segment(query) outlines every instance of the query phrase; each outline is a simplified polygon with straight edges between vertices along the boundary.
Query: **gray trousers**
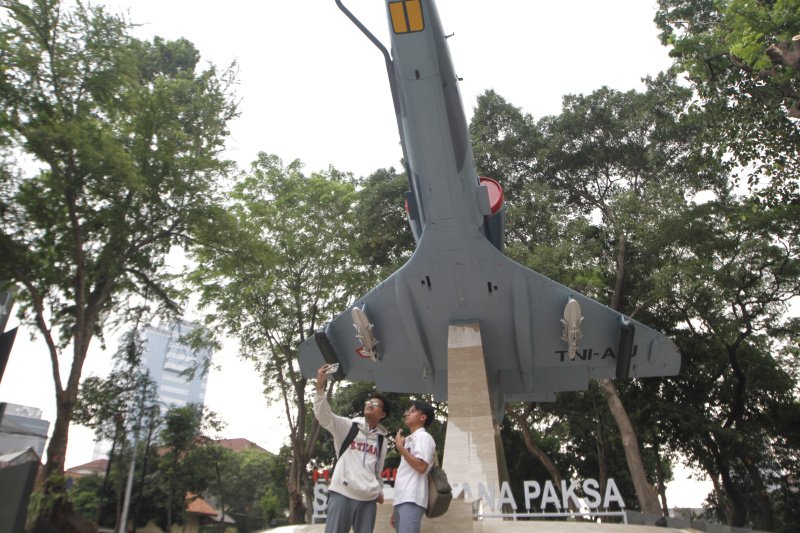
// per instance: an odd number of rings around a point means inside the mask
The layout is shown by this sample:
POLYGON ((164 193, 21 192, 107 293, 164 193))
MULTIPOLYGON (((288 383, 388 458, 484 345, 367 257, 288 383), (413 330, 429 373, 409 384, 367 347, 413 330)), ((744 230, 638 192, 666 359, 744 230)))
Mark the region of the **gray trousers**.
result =
POLYGON ((406 502, 394 506, 394 513, 395 531, 398 533, 420 533, 422 517, 425 511, 423 507, 410 502, 406 502))
POLYGON ((352 527, 354 533, 373 533, 376 517, 376 500, 368 501, 359 501, 348 498, 338 493, 331 491, 328 497, 327 515, 325 529, 325 533, 348 533, 352 527))

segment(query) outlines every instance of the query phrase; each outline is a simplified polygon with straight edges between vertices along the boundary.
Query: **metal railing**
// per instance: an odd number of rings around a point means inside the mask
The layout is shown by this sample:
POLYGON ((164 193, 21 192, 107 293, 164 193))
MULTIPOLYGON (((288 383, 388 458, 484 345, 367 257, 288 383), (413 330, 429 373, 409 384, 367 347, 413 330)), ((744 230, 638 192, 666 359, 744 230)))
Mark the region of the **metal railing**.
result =
MULTIPOLYGON (((515 521, 522 518, 529 519, 584 517, 621 517, 624 524, 628 524, 627 515, 626 511, 589 511, 585 512, 533 512, 493 513, 475 513, 472 517, 476 520, 480 520, 490 518, 498 518, 515 521)), ((313 513, 311 519, 311 524, 324 523, 326 519, 326 513, 313 513)))
POLYGON ((528 512, 520 513, 516 512, 510 513, 475 513, 474 518, 478 520, 488 518, 498 518, 514 520, 521 518, 552 518, 587 517, 602 517, 606 516, 621 517, 624 524, 628 524, 626 511, 589 511, 585 512, 528 512))

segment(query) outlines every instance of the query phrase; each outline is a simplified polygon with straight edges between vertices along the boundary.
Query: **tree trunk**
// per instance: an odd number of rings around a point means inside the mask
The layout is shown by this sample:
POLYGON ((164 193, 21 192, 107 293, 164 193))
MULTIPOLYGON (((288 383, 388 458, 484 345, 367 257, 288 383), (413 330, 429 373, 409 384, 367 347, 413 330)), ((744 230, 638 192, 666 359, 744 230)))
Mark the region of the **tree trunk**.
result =
POLYGON ((52 501, 52 506, 48 512, 44 512, 37 517, 31 529, 32 533, 51 533, 55 531, 62 533, 93 533, 97 531, 97 525, 74 513, 70 504, 64 496, 66 492, 64 473, 65 454, 67 445, 68 428, 70 423, 75 402, 70 400, 68 394, 61 392, 57 398, 57 415, 52 436, 47 451, 48 460, 45 466, 45 482, 42 490, 45 501, 52 501))
POLYGON ((65 457, 68 440, 68 431, 72 416, 74 405, 74 401, 69 401, 67 392, 62 392, 58 395, 57 402, 57 413, 53 431, 47 450, 47 462, 45 466, 46 484, 50 482, 50 478, 54 475, 62 475, 64 471, 65 457))
POLYGON ((598 416, 597 425, 597 432, 596 443, 598 466, 598 475, 601 494, 605 494, 608 477, 606 455, 606 435, 602 416, 598 416))
POLYGON ((638 501, 642 512, 653 514, 662 514, 655 490, 649 483, 646 477, 639 449, 638 440, 613 382, 608 379, 597 380, 608 402, 610 411, 620 431, 627 462, 632 481, 636 492, 638 501))
POLYGON ((70 505, 64 496, 66 491, 64 473, 65 455, 67 446, 68 430, 75 402, 66 392, 60 392, 57 396, 57 414, 52 436, 47 449, 47 462, 44 469, 45 481, 42 491, 44 499, 52 502, 52 507, 37 517, 30 531, 36 533, 49 533, 56 531, 63 533, 85 533, 94 532, 98 529, 95 524, 74 513, 70 505))
MULTIPOLYGON (((619 429, 630 474, 642 512, 654 514, 660 514, 660 507, 656 493, 647 480, 636 435, 626 411, 617 392, 615 384, 610 379, 603 379, 598 381, 607 401, 611 413, 619 429)), ((621 307, 624 288, 625 260, 626 252, 626 236, 621 232, 618 236, 618 246, 616 262, 616 278, 614 292, 611 303, 611 308, 618 311, 621 307)))
POLYGON ((624 286, 625 261, 626 247, 626 241, 625 234, 621 233, 618 237, 619 242, 618 247, 618 251, 616 261, 616 277, 614 291, 612 297, 611 308, 615 310, 619 311, 621 304, 624 286))
POLYGON ((146 474, 148 467, 149 452, 153 434, 155 428, 151 420, 149 424, 148 435, 144 447, 144 454, 139 483, 137 492, 137 496, 134 501, 133 514, 133 533, 136 533, 139 509, 139 503, 142 497, 146 474))
POLYGON ((661 504, 663 516, 669 516, 668 504, 666 497, 666 489, 664 479, 665 477, 663 469, 658 444, 655 448, 656 461, 657 489, 661 504))
POLYGON ((301 451, 294 445, 293 458, 290 466, 288 483, 289 501, 289 512, 288 523, 291 525, 305 523, 306 513, 306 507, 304 503, 303 477, 305 474, 305 462, 303 460, 301 451))
POLYGON ((742 459, 748 472, 750 475, 758 492, 760 524, 759 529, 767 531, 774 531, 773 508, 769 492, 764 483, 760 470, 752 457, 747 456, 742 459))
POLYGON ((720 483, 717 473, 709 475, 714 488, 714 494, 718 503, 717 517, 726 524, 730 524, 733 520, 733 511, 730 504, 730 500, 726 498, 726 494, 720 483))
POLYGON ((725 493, 730 501, 730 507, 731 511, 729 525, 733 527, 742 527, 746 526, 747 516, 747 507, 745 498, 738 489, 735 483, 731 478, 728 464, 721 464, 719 469, 725 493))
MULTIPOLYGON (((115 530, 119 529, 121 523, 123 507, 123 503, 125 488, 126 478, 123 473, 119 477, 118 484, 116 490, 115 515, 115 530)), ((120 457, 123 461, 119 464, 122 468, 121 472, 125 472, 124 464, 124 459, 126 455, 127 443, 127 436, 123 436, 122 446, 120 452, 120 457)))
POLYGON ((101 524, 103 508, 106 501, 107 495, 109 489, 108 485, 112 466, 115 456, 120 430, 119 423, 115 427, 111 450, 110 450, 104 475, 103 483, 99 497, 99 503, 95 518, 95 522, 100 526, 103 524, 101 524))
MULTIPOLYGON (((524 442, 526 447, 536 459, 538 459, 547 471, 559 491, 561 490, 561 485, 562 477, 557 467, 545 452, 537 446, 533 439, 533 436, 528 425, 527 415, 531 413, 527 409, 524 415, 515 412, 509 407, 506 412, 514 418, 523 433, 524 442)), ((569 499, 569 509, 574 512, 579 511, 572 500, 573 499, 569 499)))
MULTIPOLYGON (((52 505, 35 519, 32 529, 36 531, 58 531, 62 533, 80 533, 96 530, 94 524, 74 513, 67 499, 64 478, 65 459, 68 442, 69 429, 77 399, 82 368, 88 351, 91 334, 87 334, 95 324, 94 320, 86 321, 82 301, 79 297, 78 314, 72 339, 73 347, 73 360, 65 389, 61 381, 57 348, 50 335, 50 331, 45 322, 40 308, 37 308, 37 324, 49 347, 54 382, 57 412, 53 430, 47 450, 47 462, 45 466, 45 480, 43 492, 44 501, 52 501, 52 505)), ((82 290, 76 291, 82 295, 82 290)))
POLYGON ((224 490, 221 477, 221 472, 219 463, 218 459, 215 464, 215 470, 220 497, 220 521, 218 525, 218 529, 220 533, 224 533, 225 529, 225 503, 224 490))

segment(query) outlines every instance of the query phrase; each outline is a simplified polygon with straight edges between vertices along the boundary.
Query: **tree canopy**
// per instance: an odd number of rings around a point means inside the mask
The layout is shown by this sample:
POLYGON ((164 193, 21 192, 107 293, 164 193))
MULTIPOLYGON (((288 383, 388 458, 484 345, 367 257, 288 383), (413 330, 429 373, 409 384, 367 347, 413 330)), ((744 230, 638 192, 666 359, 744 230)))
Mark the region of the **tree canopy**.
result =
MULTIPOLYGON (((126 320, 148 308, 177 311, 180 294, 164 264, 172 246, 189 246, 200 227, 214 219, 219 179, 230 167, 220 155, 227 132, 226 123, 237 113, 230 89, 231 73, 214 69, 199 70, 199 53, 187 40, 145 42, 131 37, 128 21, 81 3, 69 7, 56 0, 6 1, 0 4, 0 158, 0 278, 20 286, 17 298, 22 321, 38 330, 49 348, 57 409, 53 436, 48 447, 47 476, 63 472, 68 430, 88 349, 93 337, 102 337, 103 327, 126 320)), ((56 504, 52 517, 61 529, 68 530, 66 509, 56 504)), ((61 488, 50 482, 46 492, 58 494, 61 488)))
POLYGON ((735 172, 760 193, 755 197, 769 205, 792 204, 796 206, 800 200, 797 177, 800 173, 800 159, 797 148, 800 143, 800 35, 800 2, 793 0, 756 1, 752 0, 660 0, 655 20, 661 31, 661 42, 670 47, 670 55, 675 58, 675 70, 684 72, 701 99, 699 103, 707 112, 707 142, 720 148, 720 154, 732 154, 735 172))

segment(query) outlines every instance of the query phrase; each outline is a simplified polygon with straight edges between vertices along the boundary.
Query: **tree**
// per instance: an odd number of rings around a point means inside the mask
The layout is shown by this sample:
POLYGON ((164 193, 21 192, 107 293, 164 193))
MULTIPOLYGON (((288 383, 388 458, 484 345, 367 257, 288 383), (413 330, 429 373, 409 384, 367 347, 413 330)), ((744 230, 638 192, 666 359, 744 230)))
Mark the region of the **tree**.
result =
POLYGON ((355 222, 355 250, 360 264, 370 266, 365 273, 368 277, 364 284, 369 287, 378 283, 390 275, 409 259, 414 249, 414 240, 408 224, 404 204, 404 193, 410 188, 405 174, 398 174, 394 168, 377 170, 366 178, 358 181, 357 216, 355 222))
MULTIPOLYGON (((670 220, 670 214, 686 208, 685 196, 706 188, 719 189, 727 176, 716 160, 713 148, 697 141, 704 123, 689 107, 691 93, 666 75, 648 81, 647 93, 622 93, 604 88, 587 95, 566 95, 561 115, 542 118, 534 130, 531 120, 489 92, 478 103, 508 115, 471 129, 481 134, 481 147, 513 147, 511 154, 478 154, 477 161, 503 161, 505 169, 527 168, 534 174, 529 183, 519 182, 518 194, 535 207, 509 206, 510 253, 538 270, 617 309, 664 330, 673 324, 659 322, 664 290, 657 274, 665 259, 659 248, 648 244, 670 229, 663 222, 670 220), (504 139, 532 135, 526 146, 539 146, 538 150, 518 151, 518 143, 505 144, 504 139), (516 162, 517 157, 535 157, 531 160, 516 162), (509 131, 509 124, 520 129, 509 131)), ((660 513, 660 507, 646 474, 636 434, 613 381, 599 381, 620 432, 632 479, 642 511, 660 513)), ((476 117, 490 117, 486 111, 476 113, 476 117)))
POLYGON ((186 458, 192 452, 205 447, 209 444, 207 435, 208 431, 220 431, 222 424, 214 413, 197 404, 189 404, 183 407, 172 407, 164 414, 164 424, 158 438, 166 453, 162 456, 160 472, 167 485, 166 520, 165 527, 170 528, 175 518, 176 512, 182 512, 185 508, 185 497, 188 490, 194 485, 206 486, 217 473, 207 471, 198 476, 196 462, 187 462, 186 458), (197 477, 203 477, 202 481, 196 482, 197 477))
MULTIPOLYGON (((215 443, 209 444, 192 449, 184 457, 181 466, 185 473, 189 490, 197 494, 215 494, 219 510, 223 513, 227 512, 230 505, 228 497, 232 486, 236 483, 235 478, 231 479, 228 475, 236 469, 236 460, 234 452, 215 443)), ((220 531, 224 531, 224 524, 220 523, 218 526, 220 531)))
POLYGON ((101 500, 100 496, 103 490, 103 480, 101 476, 94 474, 86 476, 83 476, 75 480, 69 490, 70 499, 76 512, 88 520, 94 521, 101 505, 101 500))
MULTIPOLYGON (((674 57, 676 70, 686 72, 708 114, 709 126, 705 134, 708 141, 719 146, 722 153, 727 153, 764 203, 768 205, 798 204, 800 197, 797 178, 800 173, 800 159, 797 148, 800 143, 800 25, 800 2, 796 0, 755 1, 751 0, 659 0, 659 9, 655 20, 661 30, 661 42, 671 47, 670 55, 674 57)), ((787 223, 797 223, 797 215, 787 223)))
MULTIPOLYGON (((636 273, 657 272, 662 259, 658 250, 647 246, 654 234, 665 230, 663 222, 669 213, 682 209, 685 204, 684 196, 706 188, 718 188, 727 176, 694 140, 701 124, 686 110, 690 94, 665 76, 650 81, 647 93, 622 93, 601 89, 587 96, 566 96, 561 115, 543 120, 547 145, 544 157, 546 164, 545 174, 554 188, 566 190, 576 208, 595 210, 599 216, 609 248, 603 259, 608 282, 607 296, 595 295, 601 301, 608 298, 610 308, 628 313, 657 326, 655 316, 663 302, 654 290, 660 287, 643 275, 633 276, 628 270, 638 263, 648 266, 636 273)), ((599 380, 599 384, 620 432, 640 507, 645 512, 660 513, 660 506, 645 473, 635 430, 621 401, 615 384, 610 380, 599 380)))
POLYGON ((279 158, 261 153, 248 173, 231 189, 229 216, 218 225, 218 245, 200 250, 197 255, 198 268, 191 278, 201 291, 203 304, 214 308, 208 323, 209 329, 225 332, 239 339, 241 356, 254 362, 263 379, 266 399, 282 404, 289 429, 292 455, 288 483, 290 523, 303 523, 306 513, 304 497, 310 501, 311 489, 307 479, 307 465, 313 453, 319 427, 315 419, 309 419, 308 381, 299 371, 297 347, 325 321, 347 307, 348 302, 363 289, 366 268, 354 262, 352 241, 356 196, 354 184, 348 176, 332 168, 325 173, 303 174, 301 162, 295 161, 285 166, 279 158))
POLYGON ((271 520, 288 508, 288 494, 286 489, 287 467, 280 457, 259 449, 247 449, 234 454, 232 468, 222 473, 222 481, 226 488, 226 512, 236 520, 238 526, 248 525, 252 529, 261 529, 267 526, 271 520), (267 503, 268 516, 264 516, 264 507, 267 503))
POLYGON ((798 410, 796 361, 795 341, 800 333, 798 319, 787 316, 787 303, 800 294, 800 259, 797 234, 782 223, 783 215, 775 208, 767 208, 751 200, 728 195, 696 208, 676 236, 675 260, 667 273, 672 280, 672 306, 687 329, 678 336, 689 369, 669 392, 672 397, 684 397, 681 416, 669 417, 680 449, 715 480, 717 510, 723 519, 733 526, 753 525, 771 531, 784 518, 776 517, 771 493, 785 494, 786 480, 795 475, 798 450, 795 431, 786 424, 796 419, 798 410))
POLYGON ((0 236, 0 278, 22 286, 17 296, 22 322, 36 329, 45 340, 51 358, 57 414, 47 454, 45 495, 52 500, 47 512, 54 528, 67 531, 81 526, 69 523, 71 514, 62 497, 63 487, 57 478, 63 471, 69 424, 72 419, 83 366, 91 341, 109 324, 126 321, 137 306, 153 306, 174 312, 178 309, 177 293, 164 264, 171 247, 191 245, 194 230, 213 219, 216 194, 215 180, 229 169, 219 156, 227 132, 226 123, 236 112, 229 90, 230 72, 219 74, 213 67, 198 73, 199 52, 186 40, 142 42, 131 37, 127 21, 80 3, 70 10, 56 0, 3 0, 0 21, 0 55, 3 67, 0 77, 0 236))
MULTIPOLYGON (((115 367, 107 378, 87 377, 81 384, 73 418, 74 422, 92 428, 98 440, 111 439, 112 443, 105 474, 99 495, 100 503, 97 508, 96 522, 100 524, 110 519, 103 516, 110 492, 109 477, 113 467, 122 472, 127 472, 127 467, 116 465, 115 458, 123 459, 128 448, 129 436, 137 433, 143 428, 148 428, 149 435, 160 422, 156 385, 147 372, 142 372, 140 366, 143 344, 136 326, 125 334, 115 355, 115 367)), ((122 491, 117 491, 115 500, 117 504, 112 523, 118 523, 123 495, 122 491)), ((125 474, 118 476, 121 487, 125 474)))

